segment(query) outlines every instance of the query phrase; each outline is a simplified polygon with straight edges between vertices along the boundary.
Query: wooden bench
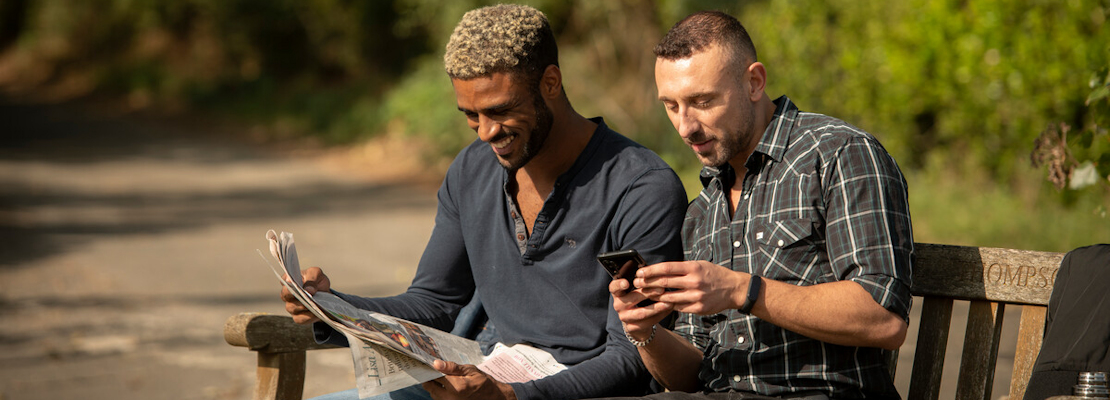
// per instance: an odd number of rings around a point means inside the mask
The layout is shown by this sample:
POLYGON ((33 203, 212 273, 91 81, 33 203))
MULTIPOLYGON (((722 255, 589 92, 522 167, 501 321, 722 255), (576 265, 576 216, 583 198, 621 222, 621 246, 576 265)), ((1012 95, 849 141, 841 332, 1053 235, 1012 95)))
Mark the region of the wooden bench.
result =
MULTIPOLYGON (((919 326, 907 400, 938 399, 954 300, 966 300, 970 303, 955 399, 990 399, 1003 323, 1005 307, 1022 307, 1021 317, 1009 395, 1014 400, 1022 398, 1043 338, 1046 307, 1063 254, 1009 249, 956 246, 916 243, 912 294, 923 298, 919 320, 910 322, 919 326)), ((244 313, 229 318, 225 326, 225 339, 230 345, 244 347, 257 353, 257 382, 253 399, 300 399, 303 391, 306 350, 335 347, 317 345, 312 338, 311 327, 294 324, 289 316, 244 313)), ((893 352, 891 366, 894 375, 898 352, 893 352)))

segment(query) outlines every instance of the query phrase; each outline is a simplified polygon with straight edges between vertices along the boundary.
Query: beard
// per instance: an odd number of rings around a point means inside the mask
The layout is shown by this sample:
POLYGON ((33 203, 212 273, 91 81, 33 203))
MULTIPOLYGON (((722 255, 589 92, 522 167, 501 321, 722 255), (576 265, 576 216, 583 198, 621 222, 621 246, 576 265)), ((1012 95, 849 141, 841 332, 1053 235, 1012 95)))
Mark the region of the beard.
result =
POLYGON ((553 124, 553 113, 540 95, 537 93, 533 95, 533 106, 535 110, 535 125, 529 133, 527 140, 522 147, 521 154, 514 159, 499 159, 501 166, 510 172, 514 172, 524 166, 542 150, 553 124))
MULTIPOLYGON (((720 167, 732 160, 736 155, 744 152, 753 135, 759 134, 754 129, 754 107, 741 114, 739 127, 734 131, 726 131, 719 137, 714 137, 716 144, 708 151, 704 153, 694 153, 704 166, 715 167, 720 167)), ((694 132, 687 140, 687 144, 703 142, 711 137, 703 131, 694 132)))

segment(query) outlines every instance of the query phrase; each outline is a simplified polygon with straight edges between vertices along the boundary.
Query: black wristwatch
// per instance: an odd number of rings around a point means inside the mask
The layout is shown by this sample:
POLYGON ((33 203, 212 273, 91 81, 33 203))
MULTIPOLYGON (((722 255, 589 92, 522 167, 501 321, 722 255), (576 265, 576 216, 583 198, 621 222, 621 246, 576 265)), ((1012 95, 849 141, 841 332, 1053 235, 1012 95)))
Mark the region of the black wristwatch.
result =
POLYGON ((744 304, 739 309, 740 313, 749 314, 757 301, 761 290, 762 282, 761 276, 752 275, 749 281, 749 285, 747 295, 744 304))

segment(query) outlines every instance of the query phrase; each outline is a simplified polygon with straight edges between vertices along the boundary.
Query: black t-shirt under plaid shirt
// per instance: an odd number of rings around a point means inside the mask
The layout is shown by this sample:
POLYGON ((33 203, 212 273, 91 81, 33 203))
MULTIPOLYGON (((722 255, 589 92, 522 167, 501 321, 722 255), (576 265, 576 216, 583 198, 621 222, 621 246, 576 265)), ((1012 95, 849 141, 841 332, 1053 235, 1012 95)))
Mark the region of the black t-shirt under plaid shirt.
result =
MULTIPOLYGON (((730 165, 704 168, 700 177, 705 188, 689 206, 682 233, 686 260, 706 260, 731 269, 797 285, 814 285, 848 279, 861 285, 881 306, 907 319, 910 305, 912 237, 906 183, 895 161, 873 136, 840 120, 820 114, 800 112, 786 96, 777 98, 775 115, 746 164, 747 176, 737 177, 730 165), (727 193, 735 179, 743 179, 743 190, 734 218, 730 217, 727 193)), ((674 329, 705 353, 699 377, 711 392, 750 391, 770 395, 801 391, 821 391, 836 399, 896 395, 881 349, 848 347, 821 342, 781 328, 736 310, 708 316, 681 314, 674 329)))

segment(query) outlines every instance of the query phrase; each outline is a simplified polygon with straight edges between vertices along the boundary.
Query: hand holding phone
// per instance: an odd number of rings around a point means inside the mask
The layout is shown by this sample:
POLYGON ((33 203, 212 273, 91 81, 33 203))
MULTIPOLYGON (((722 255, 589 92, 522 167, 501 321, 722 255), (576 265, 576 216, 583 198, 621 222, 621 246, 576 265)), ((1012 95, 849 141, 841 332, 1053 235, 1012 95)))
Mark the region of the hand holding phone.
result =
POLYGON ((632 249, 601 253, 597 258, 603 267, 613 279, 625 279, 629 282, 630 290, 635 288, 633 281, 635 276, 636 270, 646 265, 644 260, 636 250, 632 249))
MULTIPOLYGON (((636 289, 633 283, 635 278, 636 271, 640 268, 646 266, 646 263, 637 251, 633 249, 615 251, 603 253, 598 256, 598 260, 604 268, 614 280, 619 279, 624 279, 628 281, 630 290, 636 289)), ((636 306, 643 307, 656 302, 649 299, 645 299, 636 306)))

